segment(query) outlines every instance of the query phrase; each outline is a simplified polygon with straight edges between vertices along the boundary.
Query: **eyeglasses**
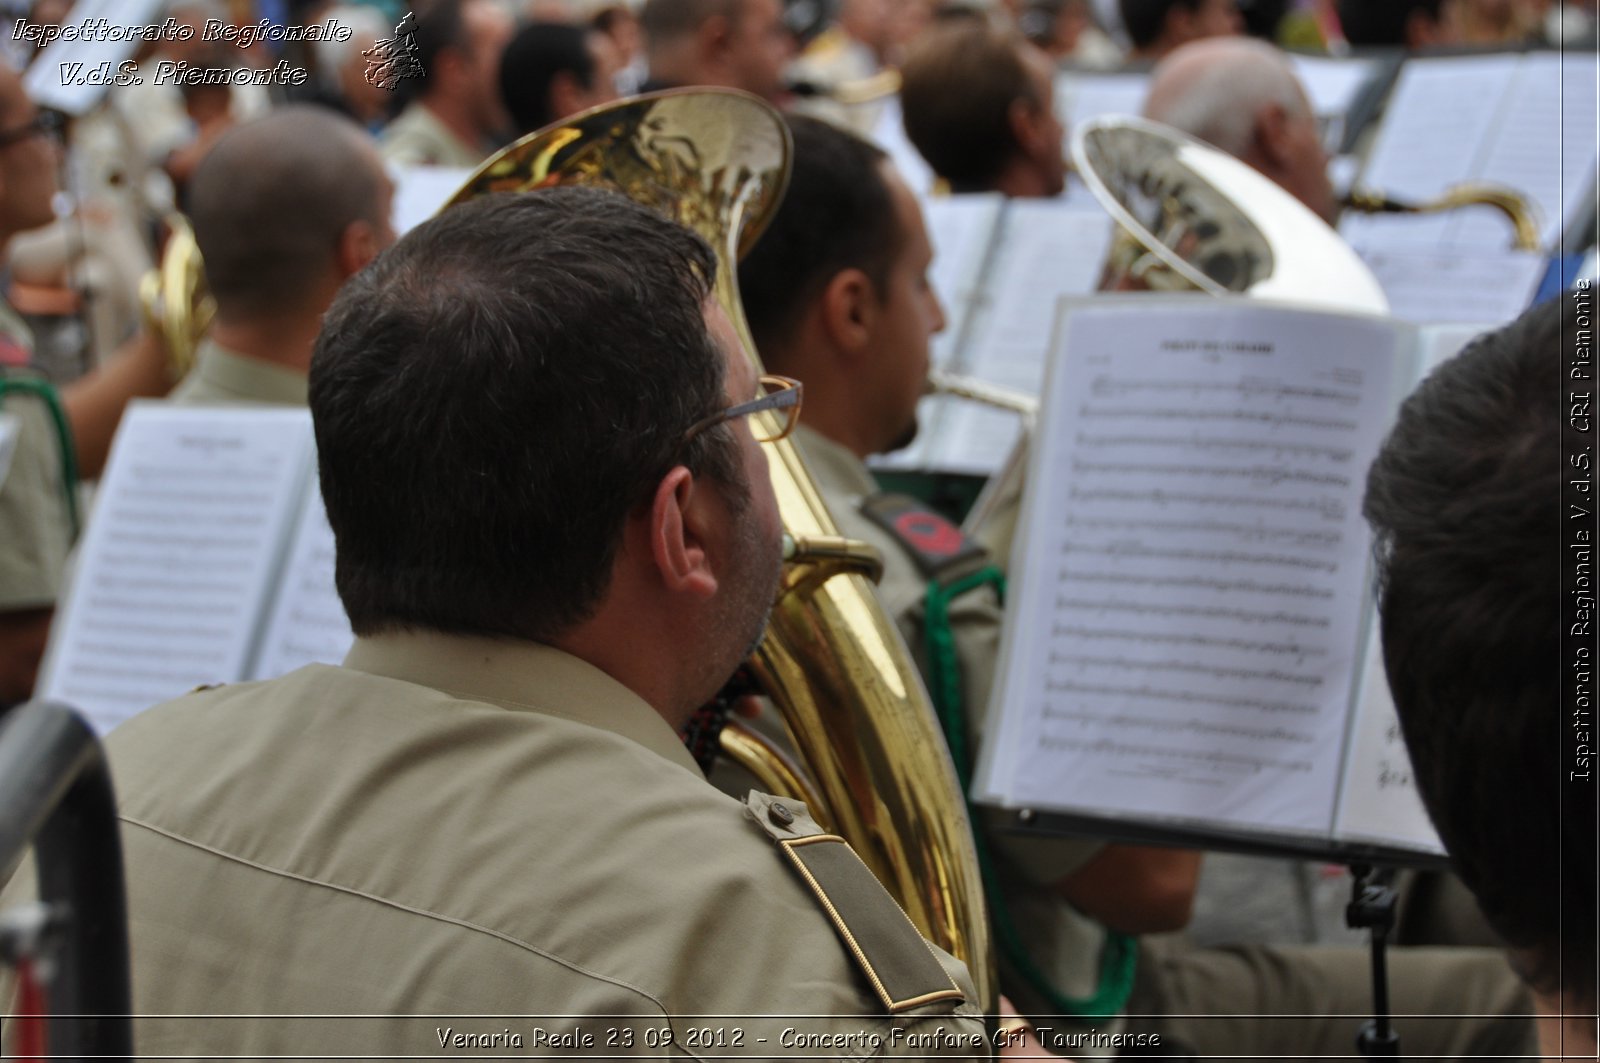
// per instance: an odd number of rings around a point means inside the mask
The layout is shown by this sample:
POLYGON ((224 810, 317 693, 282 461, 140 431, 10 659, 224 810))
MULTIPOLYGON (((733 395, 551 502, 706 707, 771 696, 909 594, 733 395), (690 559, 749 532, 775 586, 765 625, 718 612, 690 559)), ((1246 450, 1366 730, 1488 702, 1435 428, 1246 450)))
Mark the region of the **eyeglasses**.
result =
POLYGON ((0 147, 6 147, 41 135, 59 140, 64 123, 61 115, 55 111, 41 110, 27 123, 17 128, 0 132, 0 147))
POLYGON ((727 407, 700 420, 688 429, 679 448, 681 454, 698 434, 721 423, 766 411, 773 411, 784 416, 775 429, 761 421, 752 422, 752 431, 758 443, 774 442, 786 438, 793 430, 798 421, 802 403, 803 386, 800 381, 783 376, 765 375, 758 378, 762 394, 753 400, 727 407))

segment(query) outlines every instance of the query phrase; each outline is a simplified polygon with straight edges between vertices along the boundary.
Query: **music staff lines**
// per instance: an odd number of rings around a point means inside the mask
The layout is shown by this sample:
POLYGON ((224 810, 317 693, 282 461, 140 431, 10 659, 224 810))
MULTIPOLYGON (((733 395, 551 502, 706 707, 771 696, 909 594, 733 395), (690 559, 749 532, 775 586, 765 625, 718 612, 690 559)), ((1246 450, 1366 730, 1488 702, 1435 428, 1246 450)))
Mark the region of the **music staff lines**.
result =
POLYGON ((1313 512, 1327 520, 1342 520, 1347 512, 1343 503, 1335 497, 1302 497, 1285 499, 1262 495, 1220 495, 1153 488, 1148 490, 1130 490, 1122 488, 1085 488, 1074 485, 1069 490, 1069 496, 1073 501, 1090 502, 1107 501, 1116 502, 1147 503, 1163 509, 1168 505, 1219 506, 1232 509, 1248 507, 1294 512, 1313 512))
POLYGON ((1267 758, 1230 753, 1220 750, 1200 750, 1146 745, 1102 739, 1088 740, 1046 734, 1039 737, 1038 745, 1040 749, 1090 753, 1105 756, 1136 756, 1164 760, 1174 760, 1207 765, 1219 770, 1231 768, 1237 771, 1247 770, 1252 774, 1259 774, 1268 767, 1294 773, 1310 773, 1313 764, 1305 760, 1280 761, 1267 758))
POLYGON ((102 573, 95 583, 97 590, 116 591, 125 593, 158 592, 165 596, 237 595, 238 589, 235 581, 217 582, 191 581, 167 579, 127 577, 108 572, 102 573))
POLYGON ((1093 667, 1136 672, 1187 672, 1221 680, 1286 683, 1315 690, 1323 685, 1324 677, 1316 674, 1298 674, 1272 669, 1246 668, 1204 664, 1198 661, 1157 661, 1116 656, 1096 656, 1050 650, 1047 661, 1053 666, 1075 666, 1081 669, 1093 667))
MULTIPOLYGON (((192 490, 143 488, 136 492, 126 492, 143 504, 164 504, 176 507, 203 507, 207 510, 221 506, 260 507, 270 504, 273 496, 267 492, 216 492, 192 490)), ((126 501, 126 494, 118 499, 119 503, 126 501)), ((186 478, 185 483, 192 483, 192 478, 186 478)), ((235 482, 237 478, 228 478, 230 483, 235 482)))
POLYGON ((1222 606, 1196 606, 1157 604, 1110 599, 1092 600, 1067 597, 1057 594, 1056 607, 1060 610, 1075 610, 1103 615, 1110 613, 1128 613, 1144 616, 1179 617, 1193 617, 1211 620, 1232 620, 1245 624, 1263 624, 1325 629, 1330 625, 1326 617, 1290 613, 1285 611, 1265 612, 1222 606))
POLYGON ((1336 464, 1343 464, 1351 459, 1353 451, 1348 447, 1317 444, 1293 443, 1276 440, 1215 437, 1197 433, 1185 436, 1136 434, 1104 435, 1079 432, 1076 436, 1077 445, 1086 448, 1129 447, 1135 446, 1168 448, 1180 450, 1216 450, 1269 452, 1280 461, 1287 455, 1306 458, 1323 457, 1336 464))
MULTIPOLYGON (((220 651, 208 654, 196 654, 192 644, 180 647, 169 647, 158 644, 134 644, 117 641, 84 640, 79 644, 84 652, 93 655, 95 659, 116 658, 133 658, 145 661, 158 660, 177 661, 192 665, 197 660, 213 662, 220 667, 226 656, 220 651)), ((114 674, 132 674, 119 668, 114 674)))
POLYGON ((1264 583, 1247 579, 1227 580, 1203 576, 1147 576, 1072 569, 1064 567, 1058 571, 1057 582, 1109 583, 1119 586, 1140 586, 1152 588, 1172 588, 1206 590, 1224 593, 1268 594, 1331 600, 1335 594, 1332 590, 1308 584, 1264 583))
POLYGON ((1264 398, 1279 401, 1302 401, 1352 406, 1358 405, 1362 398, 1359 392, 1321 386, 1289 384, 1281 381, 1247 377, 1231 382, 1196 379, 1150 380, 1121 379, 1099 374, 1091 381, 1090 390, 1093 395, 1112 397, 1145 394, 1178 394, 1196 398, 1208 395, 1236 396, 1245 400, 1264 398))
POLYGON ((1080 405, 1078 412, 1081 420, 1106 419, 1126 423, 1144 420, 1203 423, 1226 422, 1266 426, 1274 428, 1297 427, 1352 432, 1358 429, 1358 422, 1334 418, 1326 418, 1280 412, 1236 410, 1192 409, 1184 407, 1143 407, 1085 404, 1080 405))
POLYGON ((1119 542, 1101 545, 1066 543, 1060 549, 1061 554, 1086 554, 1132 559, 1196 561, 1213 563, 1224 567, 1235 564, 1258 566, 1274 565, 1336 574, 1339 567, 1338 563, 1290 555, 1241 553, 1236 551, 1211 551, 1187 549, 1155 549, 1136 542, 1119 542))
POLYGON ((1245 479, 1253 483, 1275 486, 1285 483, 1294 483, 1346 489, 1350 484, 1350 476, 1333 473, 1322 473, 1273 465, 1219 466, 1130 462, 1093 462, 1074 457, 1071 463, 1073 471, 1084 474, 1151 475, 1165 477, 1245 479))
MULTIPOLYGON (((191 573, 208 570, 234 572, 238 567, 237 561, 224 557, 214 557, 204 560, 185 554, 168 552, 159 554, 119 552, 108 551, 103 556, 108 567, 120 566, 166 572, 179 570, 191 573)), ((248 558, 254 556, 252 551, 244 551, 242 556, 248 558)))
POLYGON ((1113 531, 1165 530, 1183 533, 1208 533, 1228 535, 1247 541, 1268 542, 1306 547, 1338 548, 1343 538, 1339 531, 1214 521, 1156 520, 1147 518, 1136 520, 1082 517, 1070 513, 1064 524, 1068 527, 1113 531))
POLYGON ((1315 716, 1318 710, 1317 706, 1287 701, 1245 697, 1231 697, 1188 690, 1173 690, 1155 687, 1145 684, 1137 686, 1120 686, 1108 684, 1091 684, 1047 677, 1045 687, 1050 694, 1074 694, 1099 696, 1132 697, 1189 704, 1201 704, 1231 709, 1248 709, 1265 713, 1315 716))
MULTIPOLYGON (((241 611, 237 601, 224 598, 220 601, 207 602, 198 598, 185 598, 182 604, 182 612, 187 615, 198 616, 230 617, 241 611)), ((149 608, 148 601, 123 598, 101 593, 92 593, 89 600, 93 607, 120 610, 132 615, 138 615, 149 608)))
MULTIPOLYGON (((133 508, 125 502, 116 506, 113 515, 118 524, 136 522, 141 525, 164 527, 193 525, 195 518, 193 512, 133 508)), ((226 528, 259 528, 267 523, 266 517, 260 512, 208 514, 207 521, 209 527, 226 528)))
POLYGON ((1081 711, 1067 711, 1046 705, 1042 714, 1047 719, 1075 723, 1082 729, 1100 724, 1155 733, 1184 733, 1213 737, 1310 745, 1317 741, 1314 735, 1281 727, 1267 728, 1254 728, 1191 717, 1181 719, 1120 713, 1108 715, 1081 711))
POLYGON ((1303 645, 1297 642, 1280 642, 1235 638, 1221 638, 1205 635, 1182 633, 1154 633, 1142 631, 1082 627, 1077 625, 1054 623, 1051 632, 1051 637, 1098 641, 1113 640, 1149 645, 1173 644, 1212 647, 1249 653, 1260 653, 1304 659, 1308 657, 1326 657, 1328 650, 1322 647, 1303 645))
POLYGON ((263 545, 259 538, 253 537, 206 535, 184 536, 122 531, 112 541, 119 546, 126 547, 142 546, 179 548, 187 551, 210 550, 232 550, 248 553, 259 551, 263 545))

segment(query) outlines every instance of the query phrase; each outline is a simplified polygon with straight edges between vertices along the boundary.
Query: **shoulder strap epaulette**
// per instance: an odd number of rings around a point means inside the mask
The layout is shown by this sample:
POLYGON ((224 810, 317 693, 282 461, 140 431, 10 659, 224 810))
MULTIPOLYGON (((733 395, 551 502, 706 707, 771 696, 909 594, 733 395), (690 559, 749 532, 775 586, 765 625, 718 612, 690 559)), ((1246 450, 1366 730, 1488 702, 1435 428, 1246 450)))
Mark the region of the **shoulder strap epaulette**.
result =
POLYGON ((955 524, 917 499, 903 494, 883 493, 866 498, 860 506, 862 514, 890 534, 911 556, 925 578, 943 584, 948 584, 982 568, 990 562, 987 552, 982 546, 965 536, 955 524))
POLYGON ((939 1002, 962 1003, 966 998, 908 917, 843 838, 826 832, 811 818, 803 803, 752 791, 746 798, 747 813, 774 841, 833 924, 847 950, 889 1014, 939 1002))

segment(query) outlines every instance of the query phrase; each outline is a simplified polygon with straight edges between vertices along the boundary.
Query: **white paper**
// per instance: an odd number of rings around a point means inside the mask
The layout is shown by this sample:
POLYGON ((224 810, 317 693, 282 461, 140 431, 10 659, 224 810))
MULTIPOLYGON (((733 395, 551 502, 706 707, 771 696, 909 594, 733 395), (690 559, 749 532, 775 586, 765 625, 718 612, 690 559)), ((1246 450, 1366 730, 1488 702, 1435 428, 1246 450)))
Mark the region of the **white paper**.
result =
POLYGON ((1135 297, 1079 305, 1067 315, 1030 468, 1020 569, 1014 557, 1002 683, 992 713, 1001 721, 999 739, 986 750, 977 786, 982 797, 1005 805, 1153 819, 1198 821, 1325 836, 1330 829, 1359 646, 1369 534, 1359 512, 1366 472, 1391 414, 1395 376, 1412 343, 1411 333, 1385 321, 1215 299, 1135 297))
POLYGON ((1059 74, 1056 81, 1056 110, 1066 133, 1063 144, 1063 152, 1069 152, 1073 132, 1083 123, 1098 117, 1124 115, 1139 116, 1148 90, 1149 75, 1118 73, 1097 74, 1072 72, 1059 74))
MULTIPOLYGON (((23 76, 23 82, 29 96, 38 106, 58 110, 76 117, 85 114, 103 99, 111 86, 88 84, 96 68, 108 62, 113 75, 121 62, 131 59, 144 41, 132 37, 122 40, 56 40, 36 55, 23 76)), ((105 19, 113 28, 140 27, 152 24, 163 0, 78 0, 62 28, 81 26, 90 19, 105 19)))
POLYGON ((1336 833, 1343 839, 1388 843, 1443 854, 1443 847, 1433 829, 1414 784, 1412 766, 1401 734, 1398 716, 1385 677, 1378 626, 1374 622, 1366 653, 1359 706, 1351 742, 1350 770, 1343 784, 1336 833))
POLYGON ((397 235, 402 235, 436 214, 464 183, 473 171, 467 169, 435 166, 405 165, 390 163, 389 168, 396 187, 392 207, 392 223, 397 235))
MULTIPOLYGON (((1592 204, 1597 156, 1596 56, 1571 53, 1532 53, 1408 61, 1392 95, 1361 184, 1403 201, 1426 202, 1464 180, 1503 184, 1525 196, 1541 219, 1541 245, 1549 250, 1592 204)), ((1502 249, 1510 246, 1512 230, 1504 215, 1488 207, 1473 207, 1427 216, 1345 216, 1339 228, 1351 242, 1362 246, 1502 249)))
POLYGON ((102 733, 137 712, 203 684, 237 681, 243 676, 281 555, 280 549, 304 488, 313 445, 309 415, 305 410, 189 408, 141 402, 125 414, 82 546, 73 589, 56 623, 40 691, 80 709, 102 733))
MULTIPOLYGON (((1057 303, 1062 296, 1087 294, 1096 290, 1112 235, 1112 221, 1102 212, 1086 213, 1044 200, 1013 200, 1002 222, 1001 243, 986 281, 989 294, 976 311, 958 372, 1034 396, 1041 392, 1057 303)), ((929 463, 939 469, 988 475, 998 469, 1012 449, 1020 431, 1016 415, 971 402, 950 403, 929 463)))
POLYGON ((899 97, 897 95, 885 100, 870 139, 886 153, 910 189, 921 197, 934 192, 938 177, 905 134, 899 97))
POLYGON ((314 476, 310 481, 273 610, 262 641, 259 658, 249 677, 253 679, 272 679, 311 663, 340 664, 353 642, 354 636, 334 583, 335 541, 314 476))
POLYGON ((1388 249, 1356 249, 1376 277, 1390 303, 1391 312, 1396 318, 1417 324, 1449 323, 1498 324, 1512 321, 1528 307, 1549 267, 1547 258, 1535 252, 1502 251, 1446 252, 1406 248, 1388 249))
POLYGON ((11 466, 20 434, 21 422, 17 415, 0 412, 0 489, 2 489, 11 466))
POLYGON ((1323 119, 1343 117, 1354 103, 1361 91, 1371 79, 1376 69, 1376 63, 1367 60, 1341 59, 1295 54, 1290 54, 1289 59, 1311 102, 1314 113, 1323 119))

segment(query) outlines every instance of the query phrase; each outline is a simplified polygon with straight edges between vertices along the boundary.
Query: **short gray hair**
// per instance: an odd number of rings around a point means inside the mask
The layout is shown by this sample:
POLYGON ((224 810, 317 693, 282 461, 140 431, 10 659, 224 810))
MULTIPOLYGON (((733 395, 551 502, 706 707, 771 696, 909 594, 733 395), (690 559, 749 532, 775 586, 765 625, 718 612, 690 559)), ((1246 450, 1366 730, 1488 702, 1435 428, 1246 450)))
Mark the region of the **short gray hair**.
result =
MULTIPOLYGON (((1158 66, 1151 83, 1153 89, 1166 65, 1182 59, 1187 48, 1204 46, 1216 53, 1210 62, 1189 77, 1183 92, 1169 93, 1166 105, 1153 108, 1147 103, 1144 115, 1204 141, 1240 158, 1250 150, 1257 112, 1265 104, 1278 104, 1291 116, 1302 117, 1310 113, 1306 95, 1291 64, 1281 51, 1268 43, 1242 38, 1218 38, 1179 48, 1158 66)), ((1151 92, 1150 100, 1157 100, 1157 93, 1151 92)))

